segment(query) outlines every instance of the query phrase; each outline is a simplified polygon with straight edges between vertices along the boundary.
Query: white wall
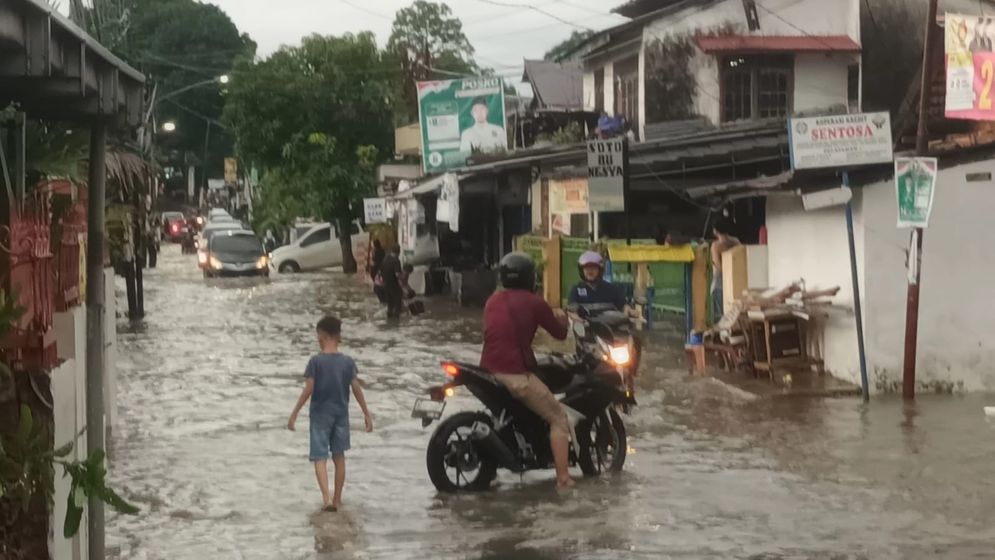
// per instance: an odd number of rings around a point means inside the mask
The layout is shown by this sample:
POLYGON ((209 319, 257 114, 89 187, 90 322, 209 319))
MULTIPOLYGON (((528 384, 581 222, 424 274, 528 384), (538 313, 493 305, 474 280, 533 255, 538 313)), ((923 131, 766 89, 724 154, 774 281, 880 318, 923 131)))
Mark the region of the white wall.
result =
POLYGON ((854 56, 846 54, 805 53, 795 55, 794 82, 794 104, 793 108, 795 112, 814 112, 838 106, 847 107, 848 97, 848 67, 853 61, 854 56))
MULTIPOLYGON (((53 399, 54 431, 54 444, 57 449, 72 441, 76 442, 70 459, 84 460, 87 454, 85 434, 78 441, 73 438, 85 428, 85 361, 86 357, 85 338, 86 323, 84 306, 79 306, 67 312, 54 314, 54 323, 58 356, 63 363, 51 372, 51 387, 53 399)), ((50 547, 53 560, 70 560, 86 556, 85 516, 81 527, 85 528, 74 539, 65 539, 61 534, 66 511, 66 502, 70 488, 70 480, 62 476, 61 469, 56 469, 54 503, 50 525, 50 547)))
MULTIPOLYGON (((995 391, 995 314, 990 278, 995 278, 995 255, 990 240, 991 209, 995 207, 995 185, 992 181, 967 183, 966 173, 995 173, 995 161, 984 161, 941 170, 930 226, 925 237, 920 306, 917 375, 919 390, 995 391)), ((897 206, 893 180, 855 189, 855 228, 865 322, 865 338, 871 387, 874 392, 900 390, 902 376, 907 282, 905 252, 909 245, 909 230, 896 228, 897 206)), ((824 210, 806 214, 797 199, 768 198, 767 223, 770 248, 771 285, 779 286, 802 276, 813 287, 840 285, 842 290, 834 302, 852 308, 848 258, 842 210, 824 210)), ((833 375, 857 383, 859 378, 855 328, 852 313, 836 312, 825 334, 826 366, 833 375)))
POLYGON ((614 114, 614 91, 615 87, 614 62, 610 62, 604 65, 604 109, 609 114, 614 114))
MULTIPOLYGON (((798 196, 780 196, 767 198, 767 222, 769 253, 769 281, 772 287, 785 287, 803 278, 808 289, 819 289, 840 286, 840 292, 834 300, 835 305, 825 323, 824 356, 826 369, 838 377, 859 384, 859 363, 855 328, 854 303, 844 211, 842 207, 805 212, 798 196)), ((859 198, 854 203, 854 223, 858 249, 858 263, 863 258, 860 249, 863 225, 859 198)), ((861 287, 864 283, 864 270, 859 266, 861 287)))
POLYGON ((596 107, 595 90, 595 73, 592 71, 586 71, 583 76, 583 100, 584 110, 589 111, 594 111, 596 107))
MULTIPOLYGON (((995 173, 995 162, 987 161, 941 170, 930 225, 925 234, 920 304, 917 370, 917 382, 927 390, 952 388, 970 391, 995 391, 995 314, 991 279, 995 277, 995 254, 991 242, 991 211, 995 206, 995 185, 992 181, 967 183, 965 173, 995 173)), ((894 183, 889 181, 866 187, 867 209, 873 228, 867 229, 867 272, 875 280, 869 285, 868 344, 872 376, 878 385, 892 390, 901 383, 903 365, 907 275, 905 269, 905 251, 909 244, 909 231, 896 229, 897 207, 894 183)))

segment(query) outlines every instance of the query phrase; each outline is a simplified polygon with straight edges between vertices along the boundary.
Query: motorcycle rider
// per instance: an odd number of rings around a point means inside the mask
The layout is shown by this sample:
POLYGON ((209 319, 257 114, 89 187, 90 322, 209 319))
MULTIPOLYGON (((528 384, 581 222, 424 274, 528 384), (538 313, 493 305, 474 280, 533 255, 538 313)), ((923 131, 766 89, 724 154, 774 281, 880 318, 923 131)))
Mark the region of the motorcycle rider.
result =
POLYGON ((620 288, 604 280, 604 260, 600 253, 593 251, 587 251, 580 256, 578 263, 578 271, 582 280, 571 289, 568 300, 570 304, 588 305, 595 304, 612 304, 620 311, 626 311, 625 295, 620 288))
POLYGON ((568 330, 568 318, 562 310, 554 310, 540 297, 534 293, 536 278, 536 269, 531 257, 525 253, 515 252, 507 255, 500 261, 499 276, 504 290, 495 293, 487 301, 484 312, 484 342, 480 365, 491 373, 512 395, 545 420, 550 425, 550 443, 556 471, 557 488, 573 487, 574 482, 570 476, 568 459, 570 430, 566 413, 547 386, 532 373, 538 365, 531 346, 536 332, 540 326, 558 340, 565 340, 568 330))

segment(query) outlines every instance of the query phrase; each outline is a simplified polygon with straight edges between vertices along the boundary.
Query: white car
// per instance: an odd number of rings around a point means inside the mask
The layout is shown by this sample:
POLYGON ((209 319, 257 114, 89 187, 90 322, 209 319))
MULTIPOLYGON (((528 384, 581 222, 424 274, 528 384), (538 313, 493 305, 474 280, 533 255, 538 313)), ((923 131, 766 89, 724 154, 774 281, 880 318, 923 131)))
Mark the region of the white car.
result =
MULTIPOLYGON (((314 227, 296 241, 286 246, 275 249, 271 255, 270 263, 273 268, 282 273, 320 270, 320 269, 342 265, 342 251, 337 228, 330 224, 321 224, 314 227)), ((353 222, 350 233, 354 255, 360 258, 357 254, 359 249, 367 244, 369 240, 369 234, 362 231, 358 222, 353 222)))

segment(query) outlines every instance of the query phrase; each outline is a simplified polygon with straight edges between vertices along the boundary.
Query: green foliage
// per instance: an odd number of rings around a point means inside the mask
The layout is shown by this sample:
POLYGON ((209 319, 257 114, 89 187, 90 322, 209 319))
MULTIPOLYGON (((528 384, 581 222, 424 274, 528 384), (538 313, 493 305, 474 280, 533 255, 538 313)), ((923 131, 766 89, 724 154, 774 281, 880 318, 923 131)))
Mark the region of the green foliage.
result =
MULTIPOLYGON (((300 47, 284 47, 262 62, 243 61, 235 68, 225 110, 225 120, 236 135, 238 149, 243 158, 261 165, 266 171, 255 201, 258 226, 269 227, 287 225, 297 216, 312 216, 345 224, 358 215, 362 198, 375 190, 375 167, 384 155, 391 153, 393 127, 389 104, 390 82, 386 78, 387 64, 371 33, 333 37, 314 35, 305 38, 300 47)), ((351 246, 344 246, 346 269, 350 269, 351 246)))
MULTIPOLYGON (((247 35, 241 34, 230 18, 215 4, 190 0, 93 0, 93 8, 88 8, 79 0, 72 0, 75 21, 110 49, 146 75, 150 91, 155 86, 157 99, 191 85, 207 81, 229 73, 238 59, 254 57, 256 45, 247 35)), ((168 150, 175 150, 180 158, 188 152, 199 158, 204 157, 207 127, 211 126, 207 156, 208 169, 212 176, 220 175, 223 168, 223 158, 232 155, 233 141, 217 124, 209 125, 208 120, 219 121, 224 107, 224 93, 220 84, 207 83, 157 104, 155 112, 158 122, 173 121, 178 125, 174 133, 159 136, 157 143, 168 150)))
POLYGON ((582 31, 580 30, 574 30, 568 38, 555 46, 544 55, 544 60, 548 61, 557 62, 572 54, 574 50, 578 48, 581 44, 595 34, 595 31, 589 30, 582 31))
POLYGON ((688 119, 694 117, 694 99, 696 92, 696 79, 691 69, 691 62, 696 50, 688 36, 668 36, 661 39, 656 39, 646 44, 646 108, 647 122, 661 122, 688 119))
POLYGON ((397 12, 386 48, 392 63, 400 69, 399 75, 395 74, 392 94, 396 108, 396 124, 407 124, 418 119, 418 101, 415 83, 420 80, 449 79, 463 75, 477 75, 483 73, 473 60, 474 49, 463 32, 461 20, 453 16, 448 4, 417 0, 412 5, 397 12))
POLYGON ((558 130, 553 134, 551 139, 554 144, 561 145, 568 145, 577 143, 584 140, 584 131, 580 123, 572 121, 558 130))
MULTIPOLYGON (((30 406, 21 404, 16 427, 12 430, 0 429, 0 500, 22 512, 26 512, 35 497, 44 497, 50 504, 54 493, 54 473, 56 464, 63 467, 64 475, 71 477, 71 488, 63 535, 68 539, 77 533, 85 502, 90 497, 96 497, 123 514, 137 514, 140 510, 124 500, 107 486, 103 450, 95 449, 85 461, 70 461, 66 459, 75 446, 72 441, 57 449, 52 449, 50 432, 36 422, 30 406)), ((0 337, 4 336, 24 312, 16 303, 16 299, 0 290, 0 337)), ((0 373, 7 375, 6 379, 0 378, 0 388, 14 383, 8 366, 0 363, 0 373)))

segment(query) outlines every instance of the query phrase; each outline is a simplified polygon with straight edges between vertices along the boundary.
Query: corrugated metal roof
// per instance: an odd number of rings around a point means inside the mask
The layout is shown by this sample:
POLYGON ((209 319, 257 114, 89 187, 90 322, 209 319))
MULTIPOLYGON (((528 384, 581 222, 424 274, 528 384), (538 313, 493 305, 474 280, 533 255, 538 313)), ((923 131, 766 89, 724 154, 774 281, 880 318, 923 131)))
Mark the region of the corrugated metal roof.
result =
POLYGON ((736 35, 706 36, 696 36, 695 41, 700 49, 706 53, 712 54, 726 52, 797 52, 801 51, 820 52, 861 52, 861 46, 848 36, 752 36, 736 35))
POLYGON ((566 111, 578 111, 583 110, 583 71, 579 62, 567 62, 559 63, 537 60, 525 60, 523 81, 531 84, 539 108, 566 111))

